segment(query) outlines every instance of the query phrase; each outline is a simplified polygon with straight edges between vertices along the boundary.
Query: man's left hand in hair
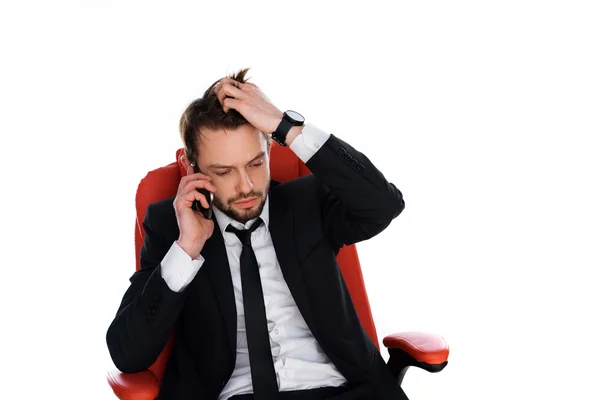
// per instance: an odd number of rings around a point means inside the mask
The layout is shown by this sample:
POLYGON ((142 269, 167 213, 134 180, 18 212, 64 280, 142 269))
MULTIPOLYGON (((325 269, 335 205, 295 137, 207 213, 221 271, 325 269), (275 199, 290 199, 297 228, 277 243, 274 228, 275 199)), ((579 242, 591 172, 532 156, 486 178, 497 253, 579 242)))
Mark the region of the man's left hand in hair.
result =
MULTIPOLYGON (((226 113, 231 109, 237 110, 249 123, 262 132, 270 135, 276 130, 283 117, 283 112, 276 107, 264 94, 258 86, 251 82, 241 83, 229 78, 223 78, 216 86, 214 90, 217 95, 218 99, 226 113)), ((288 135, 286 142, 291 142, 297 135, 301 129, 292 129, 288 135)))

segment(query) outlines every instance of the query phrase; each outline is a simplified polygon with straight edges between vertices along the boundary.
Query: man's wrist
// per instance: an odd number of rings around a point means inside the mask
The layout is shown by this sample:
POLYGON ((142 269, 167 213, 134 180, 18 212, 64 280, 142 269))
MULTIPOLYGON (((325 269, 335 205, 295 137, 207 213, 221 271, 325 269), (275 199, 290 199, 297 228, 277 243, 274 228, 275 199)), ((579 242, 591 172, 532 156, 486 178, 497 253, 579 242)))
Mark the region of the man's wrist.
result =
POLYGON ((199 242, 192 243, 184 242, 186 241, 180 239, 175 243, 189 256, 193 260, 197 259, 200 254, 203 247, 203 243, 197 243, 199 242))
POLYGON ((302 130, 303 126, 293 126, 289 131, 286 137, 285 143, 289 147, 296 137, 302 133, 302 130))

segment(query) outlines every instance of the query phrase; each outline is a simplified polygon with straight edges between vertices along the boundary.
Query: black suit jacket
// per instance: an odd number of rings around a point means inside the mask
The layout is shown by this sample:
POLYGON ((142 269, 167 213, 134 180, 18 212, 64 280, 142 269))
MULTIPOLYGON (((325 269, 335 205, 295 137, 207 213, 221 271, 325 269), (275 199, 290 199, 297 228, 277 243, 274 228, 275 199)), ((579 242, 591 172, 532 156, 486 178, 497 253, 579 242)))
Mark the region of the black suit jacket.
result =
MULTIPOLYGON (((405 208, 401 192, 383 176, 363 154, 332 134, 327 141, 306 164, 312 174, 281 184, 272 184, 270 192, 269 229, 284 278, 305 321, 324 352, 351 384, 369 382, 377 389, 379 399, 400 399, 404 396, 374 344, 362 327, 335 258, 342 246, 368 239, 382 231, 405 208)), ((205 262, 189 286, 180 293, 171 291, 161 276, 161 261, 179 234, 172 198, 149 205, 143 225, 146 233, 141 255, 141 269, 133 274, 116 316, 107 331, 107 344, 114 363, 122 372, 131 373, 147 369, 157 358, 174 329, 175 343, 162 381, 159 399, 216 399, 234 370, 236 350, 236 313, 232 281, 223 238, 217 226, 201 252, 205 262)))

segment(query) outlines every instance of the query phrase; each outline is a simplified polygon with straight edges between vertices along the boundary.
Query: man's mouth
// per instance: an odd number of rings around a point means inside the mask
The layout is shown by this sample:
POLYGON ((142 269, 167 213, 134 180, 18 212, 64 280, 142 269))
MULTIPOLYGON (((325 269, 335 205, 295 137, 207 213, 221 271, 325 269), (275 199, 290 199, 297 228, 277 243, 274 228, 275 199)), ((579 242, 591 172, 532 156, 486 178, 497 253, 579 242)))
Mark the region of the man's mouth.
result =
POLYGON ((254 198, 244 199, 234 203, 238 206, 244 208, 248 208, 253 206, 257 199, 255 196, 254 198))

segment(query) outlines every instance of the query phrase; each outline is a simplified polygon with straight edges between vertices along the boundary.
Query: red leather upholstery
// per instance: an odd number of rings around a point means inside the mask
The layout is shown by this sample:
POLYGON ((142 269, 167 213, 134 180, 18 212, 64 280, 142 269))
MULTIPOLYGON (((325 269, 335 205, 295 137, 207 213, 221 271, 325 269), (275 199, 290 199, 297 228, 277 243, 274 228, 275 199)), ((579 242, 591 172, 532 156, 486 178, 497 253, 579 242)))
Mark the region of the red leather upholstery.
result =
MULTIPOLYGON (((183 148, 176 151, 175 161, 168 165, 149 172, 140 182, 136 195, 136 210, 137 214, 135 228, 136 271, 140 269, 140 252, 143 244, 144 233, 142 225, 148 205, 153 202, 175 195, 181 178, 186 172, 181 161, 184 154, 183 148)), ((108 380, 115 393, 120 399, 139 400, 154 398, 157 388, 156 384, 162 380, 167 361, 173 344, 173 338, 171 338, 155 363, 151 366, 149 370, 134 374, 123 374, 116 370, 108 373, 108 380)), ((336 258, 339 264, 363 327, 375 344, 379 348, 377 335, 355 245, 343 247, 336 258)), ((281 182, 285 182, 310 173, 304 163, 287 147, 274 145, 271 152, 271 179, 281 182)), ((407 344, 416 342, 403 339, 402 343, 407 344)))
POLYGON ((117 370, 113 370, 108 373, 108 382, 119 399, 126 400, 153 400, 158 396, 160 385, 159 381, 152 372, 148 370, 133 374, 127 374, 121 373, 117 370))
POLYGON ((436 365, 441 364, 447 361, 449 354, 449 347, 445 340, 440 336, 435 334, 420 332, 404 332, 386 336, 382 342, 386 348, 398 348, 403 350, 418 361, 428 364, 436 365))

